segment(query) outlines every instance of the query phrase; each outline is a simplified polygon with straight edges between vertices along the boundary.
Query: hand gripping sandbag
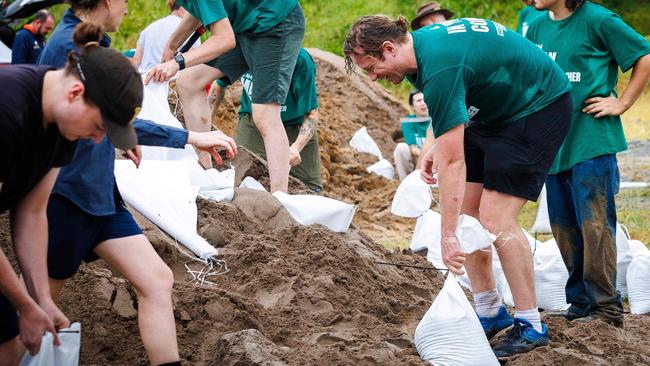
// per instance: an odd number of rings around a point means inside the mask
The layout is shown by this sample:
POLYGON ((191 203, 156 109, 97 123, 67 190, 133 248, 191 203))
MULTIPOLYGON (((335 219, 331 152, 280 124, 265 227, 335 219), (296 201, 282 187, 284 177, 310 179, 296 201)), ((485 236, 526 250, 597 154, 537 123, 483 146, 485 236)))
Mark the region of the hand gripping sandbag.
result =
POLYGON ((77 322, 72 324, 69 328, 61 329, 58 334, 60 342, 60 346, 54 346, 53 341, 53 335, 47 331, 42 338, 39 353, 33 356, 26 352, 21 361, 19 366, 77 366, 79 363, 80 339, 80 323, 77 322))
POLYGON ((377 162, 367 167, 366 170, 371 173, 378 175, 390 180, 394 179, 394 169, 391 163, 387 160, 382 158, 377 162))
POLYGON ((295 220, 304 225, 319 224, 323 225, 336 232, 347 232, 356 211, 356 206, 344 202, 329 198, 315 195, 290 195, 284 192, 278 191, 273 194, 281 203, 295 220))
POLYGON ((421 179, 420 170, 418 169, 408 175, 399 185, 393 198, 391 209, 391 213, 398 216, 407 217, 418 217, 424 214, 431 207, 432 195, 430 186, 421 179))
POLYGON ((417 350, 422 359, 435 365, 446 366, 482 366, 499 365, 476 314, 457 281, 455 274, 449 273, 443 287, 416 328, 414 342, 417 350))
POLYGON ((537 246, 537 249, 534 255, 535 286, 537 303, 538 307, 548 311, 554 311, 567 309, 569 305, 566 300, 565 288, 569 275, 558 246, 554 239, 552 239, 537 246))
POLYGON ((636 255, 632 260, 629 265, 627 272, 628 299, 630 306, 630 312, 633 314, 645 314, 650 313, 650 253, 644 252, 636 255))
POLYGON ((622 225, 617 223, 616 239, 617 257, 617 267, 616 288, 621 292, 621 296, 627 297, 628 293, 627 282, 627 271, 630 263, 635 256, 640 253, 648 252, 647 247, 642 243, 636 240, 631 240, 626 228, 622 225))
POLYGON ((547 197, 547 193, 546 189, 544 185, 540 194, 540 201, 535 221, 531 230, 532 232, 537 233, 550 234, 552 233, 549 216, 548 210, 547 197))
POLYGON ((367 131, 366 127, 363 127, 357 131, 356 131, 349 143, 352 148, 359 152, 371 154, 375 156, 381 160, 383 156, 378 146, 374 140, 370 136, 367 131))

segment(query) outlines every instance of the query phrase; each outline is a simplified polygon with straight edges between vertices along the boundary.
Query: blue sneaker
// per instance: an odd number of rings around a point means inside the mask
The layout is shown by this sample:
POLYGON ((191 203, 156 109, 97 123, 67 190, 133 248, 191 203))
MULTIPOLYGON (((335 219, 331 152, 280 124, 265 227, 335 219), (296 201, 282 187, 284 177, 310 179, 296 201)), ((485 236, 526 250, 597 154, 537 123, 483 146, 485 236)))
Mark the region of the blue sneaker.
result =
POLYGON ((546 324, 542 323, 542 332, 540 333, 536 331, 530 323, 523 319, 515 318, 513 327, 506 337, 498 343, 492 348, 497 358, 506 358, 516 354, 527 352, 539 346, 545 346, 549 344, 549 337, 546 324))
POLYGON ((513 325, 514 322, 512 317, 506 310, 505 306, 501 306, 496 316, 492 317, 479 317, 480 322, 485 332, 486 336, 488 340, 492 339, 493 337, 501 331, 513 325))

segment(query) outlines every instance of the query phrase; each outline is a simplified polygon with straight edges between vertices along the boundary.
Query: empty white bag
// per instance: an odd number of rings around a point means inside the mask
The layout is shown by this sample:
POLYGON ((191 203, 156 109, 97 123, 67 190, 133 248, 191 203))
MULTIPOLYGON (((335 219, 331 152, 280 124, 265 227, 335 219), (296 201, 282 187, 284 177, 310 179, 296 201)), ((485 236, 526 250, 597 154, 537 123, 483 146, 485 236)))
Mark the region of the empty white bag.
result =
POLYGON ((637 254, 630 263, 627 272, 627 277, 628 299, 630 307, 630 312, 633 314, 643 314, 650 313, 650 253, 646 252, 637 254))
POLYGON ((33 356, 26 352, 21 361, 19 366, 75 366, 79 364, 80 336, 80 323, 75 322, 68 328, 60 330, 58 334, 60 342, 60 346, 54 346, 53 341, 53 335, 47 331, 42 338, 39 353, 33 356))
POLYGON ((499 364, 491 348, 476 314, 457 281, 455 274, 449 273, 444 286, 433 302, 430 308, 416 328, 414 341, 418 352, 422 359, 435 365, 446 366, 486 366, 499 364))
POLYGON ((566 301, 565 287, 569 276, 568 271, 563 260, 558 246, 555 240, 553 239, 538 245, 534 257, 535 285, 537 304, 538 307, 548 311, 564 310, 570 306, 566 301))
POLYGON ((363 127, 357 131, 356 131, 349 143, 352 148, 359 152, 371 154, 375 156, 379 159, 383 158, 382 154, 378 146, 374 140, 370 136, 367 131, 366 127, 363 127))
POLYGON ((371 173, 378 175, 390 180, 394 179, 394 169, 391 163, 387 160, 382 158, 377 162, 367 167, 366 170, 371 173))
POLYGON ((356 206, 344 202, 329 198, 315 195, 292 195, 279 191, 273 194, 282 204, 296 221, 304 225, 319 224, 323 225, 336 232, 346 232, 350 226, 356 210, 356 206))
POLYGON ((407 217, 418 217, 424 214, 431 207, 432 195, 430 186, 421 179, 420 170, 418 169, 408 175, 399 185, 393 198, 391 209, 391 213, 398 216, 407 217))

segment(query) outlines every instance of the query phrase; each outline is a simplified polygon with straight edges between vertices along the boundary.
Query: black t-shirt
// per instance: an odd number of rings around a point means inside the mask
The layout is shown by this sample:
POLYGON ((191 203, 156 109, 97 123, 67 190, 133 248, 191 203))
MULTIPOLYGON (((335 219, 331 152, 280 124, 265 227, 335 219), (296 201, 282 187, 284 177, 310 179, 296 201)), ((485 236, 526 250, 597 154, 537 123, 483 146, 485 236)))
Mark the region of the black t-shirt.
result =
POLYGON ((29 193, 44 176, 54 167, 59 167, 70 162, 74 155, 76 143, 65 139, 60 133, 55 123, 50 123, 44 126, 42 112, 42 92, 45 73, 53 68, 49 66, 31 65, 13 65, 0 68, 0 212, 10 209, 29 193))

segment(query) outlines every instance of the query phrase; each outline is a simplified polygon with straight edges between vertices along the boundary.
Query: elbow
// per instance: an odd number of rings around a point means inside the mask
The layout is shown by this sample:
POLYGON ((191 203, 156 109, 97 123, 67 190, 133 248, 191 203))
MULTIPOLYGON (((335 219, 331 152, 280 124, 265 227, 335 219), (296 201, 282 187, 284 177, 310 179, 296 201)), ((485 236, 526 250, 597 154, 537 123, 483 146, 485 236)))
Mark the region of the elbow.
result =
POLYGON ((235 36, 233 32, 228 32, 230 33, 226 35, 223 40, 223 44, 227 51, 234 49, 236 46, 236 40, 235 36))

